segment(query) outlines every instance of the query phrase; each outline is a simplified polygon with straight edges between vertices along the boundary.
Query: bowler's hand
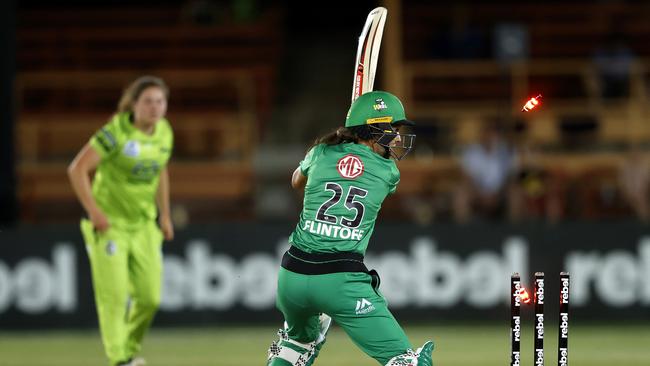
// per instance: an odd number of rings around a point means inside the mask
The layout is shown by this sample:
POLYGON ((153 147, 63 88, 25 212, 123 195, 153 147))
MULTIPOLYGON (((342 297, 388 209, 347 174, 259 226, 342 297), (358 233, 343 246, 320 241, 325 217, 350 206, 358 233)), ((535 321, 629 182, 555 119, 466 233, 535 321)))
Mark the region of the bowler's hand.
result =
POLYGON ((169 216, 161 216, 159 219, 159 225, 162 232, 165 240, 169 241, 173 240, 174 236, 174 230, 172 222, 169 216))
POLYGON ((98 209, 91 212, 89 212, 89 217, 96 231, 100 232, 104 232, 108 230, 110 226, 110 224, 106 216, 101 210, 98 209))

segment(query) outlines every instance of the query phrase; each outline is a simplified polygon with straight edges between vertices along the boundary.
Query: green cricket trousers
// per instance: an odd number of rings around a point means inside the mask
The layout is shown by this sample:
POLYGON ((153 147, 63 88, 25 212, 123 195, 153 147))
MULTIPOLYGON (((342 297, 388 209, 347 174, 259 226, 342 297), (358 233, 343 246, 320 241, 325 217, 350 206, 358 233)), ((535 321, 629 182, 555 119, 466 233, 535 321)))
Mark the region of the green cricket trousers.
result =
POLYGON ((283 314, 287 323, 289 338, 302 343, 309 343, 316 339, 320 331, 319 314, 324 313, 330 316, 348 335, 360 349, 383 365, 395 356, 406 353, 412 347, 405 333, 387 307, 387 302, 379 290, 379 278, 374 271, 368 271, 363 262, 363 256, 355 253, 342 253, 320 254, 306 253, 293 246, 284 256, 279 274, 276 305, 283 314))
POLYGON ((147 222, 133 229, 127 229, 112 227, 102 233, 96 232, 89 220, 84 219, 81 223, 81 229, 86 245, 92 272, 92 279, 100 329, 105 351, 112 365, 128 360, 140 350, 142 340, 152 321, 159 305, 161 296, 162 268, 162 255, 161 250, 162 234, 154 221, 147 222))

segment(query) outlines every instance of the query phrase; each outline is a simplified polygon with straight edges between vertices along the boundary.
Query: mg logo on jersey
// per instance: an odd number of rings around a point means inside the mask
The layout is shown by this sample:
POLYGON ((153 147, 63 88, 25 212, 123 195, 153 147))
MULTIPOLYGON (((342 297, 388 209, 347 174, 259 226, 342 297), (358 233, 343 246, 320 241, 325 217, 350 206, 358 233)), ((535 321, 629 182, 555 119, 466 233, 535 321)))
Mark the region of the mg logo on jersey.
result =
POLYGON ((345 178, 352 179, 356 178, 363 174, 364 170, 364 165, 360 158, 354 155, 346 155, 338 161, 337 165, 337 169, 340 175, 345 178))
POLYGON ((355 312, 357 315, 366 314, 374 310, 375 310, 375 308, 373 304, 368 300, 364 298, 361 299, 356 301, 356 305, 355 312))

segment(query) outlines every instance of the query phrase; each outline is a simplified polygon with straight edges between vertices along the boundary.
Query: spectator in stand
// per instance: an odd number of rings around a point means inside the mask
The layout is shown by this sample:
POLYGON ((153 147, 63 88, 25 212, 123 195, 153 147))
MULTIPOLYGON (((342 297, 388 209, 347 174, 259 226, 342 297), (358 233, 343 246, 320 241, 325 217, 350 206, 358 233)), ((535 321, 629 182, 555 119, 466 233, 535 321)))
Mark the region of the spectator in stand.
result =
POLYGON ((650 222, 650 162, 643 152, 640 146, 633 146, 629 151, 628 155, 621 165, 619 171, 619 183, 622 194, 626 202, 631 208, 636 216, 643 222, 650 222))
POLYGON ((608 36, 606 42, 594 51, 592 59, 596 68, 597 76, 595 88, 600 97, 608 99, 629 97, 630 77, 631 68, 635 58, 633 51, 626 45, 624 36, 618 31, 614 29, 608 36))
POLYGON ((479 141, 469 145, 463 149, 460 163, 464 177, 454 195, 454 216, 457 221, 464 222, 470 219, 475 213, 490 218, 501 216, 506 210, 513 211, 508 205, 508 197, 511 193, 511 179, 515 170, 516 156, 514 149, 507 143, 498 125, 491 123, 483 125, 480 135, 479 141))
POLYGON ((563 174, 558 170, 544 165, 541 160, 541 154, 537 145, 523 137, 517 139, 517 161, 509 200, 510 215, 511 219, 538 219, 545 218, 550 222, 557 222, 564 216, 564 193, 563 174))

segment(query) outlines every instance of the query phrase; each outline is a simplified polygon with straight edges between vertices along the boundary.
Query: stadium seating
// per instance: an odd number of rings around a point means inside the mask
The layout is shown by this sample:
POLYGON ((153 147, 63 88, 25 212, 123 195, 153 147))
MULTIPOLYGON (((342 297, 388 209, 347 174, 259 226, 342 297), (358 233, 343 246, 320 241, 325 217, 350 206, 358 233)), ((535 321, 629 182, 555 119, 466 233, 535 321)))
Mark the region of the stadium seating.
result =
MULTIPOLYGON (((599 2, 529 3, 513 2, 507 7, 480 2, 452 6, 416 0, 402 2, 402 38, 395 46, 402 50, 400 88, 410 118, 418 122, 416 151, 400 165, 403 178, 395 199, 389 200, 383 217, 402 219, 409 213, 404 203, 416 197, 431 201, 449 196, 462 176, 458 162, 459 147, 476 139, 479 126, 486 121, 499 121, 518 143, 532 144, 541 151, 543 167, 562 180, 566 195, 571 195, 566 214, 593 218, 626 213, 620 202, 605 202, 603 194, 613 185, 627 145, 650 144, 650 122, 646 105, 650 80, 649 7, 641 3, 599 2), (637 58, 631 64, 627 96, 610 99, 601 97, 593 52, 614 34, 623 38, 637 58), (522 62, 497 62, 493 47, 495 26, 515 23, 526 29, 529 60, 522 62), (436 53, 440 38, 453 26, 469 25, 481 34, 478 56, 456 59, 436 53), (545 95, 541 109, 527 115, 520 111, 524 101, 538 93, 545 95), (623 19, 615 25, 610 19, 623 19)), ((162 76, 171 87, 170 115, 177 141, 172 169, 183 177, 174 176, 174 200, 202 219, 253 215, 250 202, 254 199, 252 157, 271 119, 278 66, 283 49, 282 14, 274 8, 266 9, 255 20, 238 22, 218 14, 205 25, 177 4, 165 3, 155 8, 131 8, 125 13, 118 5, 99 9, 82 8, 53 12, 47 7, 21 10, 17 34, 19 71, 16 81, 19 192, 25 219, 34 221, 66 218, 43 209, 50 202, 70 206, 68 218, 79 216, 80 208, 69 191, 63 168, 85 141, 112 113, 123 86, 145 72, 162 76)))
MULTIPOLYGON (((575 217, 596 217, 622 214, 626 212, 620 201, 608 205, 602 202, 598 193, 615 187, 619 168, 628 145, 650 144, 650 116, 646 107, 650 79, 646 66, 650 51, 647 41, 650 30, 647 21, 650 9, 642 3, 603 2, 586 4, 581 2, 541 3, 512 2, 508 7, 482 2, 465 2, 454 5, 415 1, 403 2, 402 17, 403 82, 404 100, 410 117, 418 122, 418 142, 416 149, 425 145, 424 156, 420 156, 418 174, 408 175, 412 168, 407 168, 403 182, 423 176, 434 177, 455 176, 449 169, 452 163, 440 161, 446 158, 457 163, 455 155, 459 146, 476 140, 480 124, 489 121, 498 121, 510 132, 523 125, 523 131, 516 135, 515 143, 532 143, 541 149, 545 168, 557 175, 560 180, 568 179, 566 193, 571 194, 572 187, 585 187, 584 192, 575 192, 569 213, 575 217), (598 90, 598 70, 593 60, 594 52, 615 36, 623 40, 637 58, 630 64, 628 96, 603 99, 598 90), (494 47, 496 26, 518 24, 527 32, 528 59, 524 61, 501 62, 497 61, 494 47), (461 32, 464 26, 469 33, 467 46, 476 48, 475 53, 446 54, 438 49, 452 32, 461 32), (541 108, 530 114, 521 113, 521 108, 525 101, 539 93, 544 95, 541 108), (425 158, 431 151, 434 157, 425 158), (579 182, 590 181, 587 186, 579 182)), ((439 179, 439 184, 431 178, 429 187, 417 185, 417 195, 432 190, 443 196, 455 188, 445 179, 439 179)))
POLYGON ((16 83, 17 119, 18 191, 23 220, 32 222, 71 220, 81 215, 81 208, 74 198, 64 168, 97 128, 107 121, 114 111, 123 88, 141 74, 153 74, 161 77, 170 85, 169 115, 175 134, 175 149, 170 170, 173 175, 172 193, 174 203, 185 208, 193 218, 196 209, 204 219, 224 216, 235 217, 249 214, 252 186, 251 159, 260 135, 270 116, 277 62, 282 48, 280 14, 271 8, 261 12, 257 18, 239 21, 222 13, 212 24, 198 23, 189 10, 170 2, 156 7, 123 7, 106 5, 102 8, 81 6, 54 11, 46 6, 20 9, 17 34, 19 67, 16 83))

